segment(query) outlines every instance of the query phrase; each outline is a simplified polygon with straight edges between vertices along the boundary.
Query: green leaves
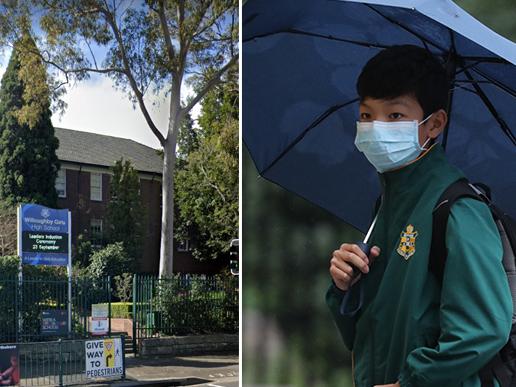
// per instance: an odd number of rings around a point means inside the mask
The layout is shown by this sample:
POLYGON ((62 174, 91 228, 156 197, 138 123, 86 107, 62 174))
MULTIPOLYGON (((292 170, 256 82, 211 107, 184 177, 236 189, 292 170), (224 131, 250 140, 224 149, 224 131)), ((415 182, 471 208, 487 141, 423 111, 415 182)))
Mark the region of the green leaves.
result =
POLYGON ((128 254, 133 260, 140 256, 142 252, 142 245, 144 218, 145 215, 140 194, 140 185, 138 173, 132 166, 128 160, 119 159, 114 165, 110 189, 111 198, 108 205, 108 213, 107 220, 109 229, 108 234, 108 239, 113 242, 122 242, 128 254))
POLYGON ((53 207, 56 207, 57 195, 54 185, 59 165, 56 154, 58 142, 54 135, 54 129, 51 122, 50 97, 46 76, 46 71, 38 55, 37 49, 31 36, 26 33, 14 46, 10 60, 1 82, 0 93, 0 198, 13 205, 22 202, 33 202, 53 207))
POLYGON ((195 141, 191 140, 189 144, 193 142, 195 146, 185 146, 179 149, 185 159, 176 175, 176 195, 179 212, 179 231, 183 238, 190 236, 196 239, 192 241, 194 246, 193 255, 200 259, 214 259, 228 252, 230 239, 238 237, 238 128, 238 102, 238 91, 236 85, 236 73, 229 73, 227 82, 209 92, 202 102, 202 113, 198 120, 200 127, 190 129, 195 135, 195 141))

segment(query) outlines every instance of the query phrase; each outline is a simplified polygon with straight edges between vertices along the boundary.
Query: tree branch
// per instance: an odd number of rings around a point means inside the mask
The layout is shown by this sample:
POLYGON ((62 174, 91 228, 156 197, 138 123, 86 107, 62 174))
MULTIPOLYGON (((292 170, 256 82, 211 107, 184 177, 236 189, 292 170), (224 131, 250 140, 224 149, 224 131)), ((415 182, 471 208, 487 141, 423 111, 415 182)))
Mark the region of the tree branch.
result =
POLYGON ((172 41, 170 32, 166 18, 165 8, 163 0, 161 0, 158 2, 159 4, 158 14, 159 18, 161 27, 164 35, 166 46, 167 52, 169 57, 169 61, 171 65, 172 76, 175 76, 174 72, 173 65, 175 58, 175 52, 172 41))
POLYGON ((226 203, 226 198, 216 184, 212 183, 209 178, 206 171, 203 166, 201 162, 199 165, 201 171, 205 177, 206 180, 209 186, 215 189, 222 199, 223 202, 226 203))
POLYGON ((239 55, 233 56, 227 64, 217 71, 214 75, 188 104, 186 107, 182 109, 185 114, 191 111, 191 110, 206 94, 210 90, 215 86, 221 82, 221 76, 231 67, 238 61, 239 55))
POLYGON ((107 22, 110 26, 115 36, 122 58, 123 65, 125 70, 124 72, 135 95, 141 110, 149 127, 160 143, 164 147, 166 142, 165 138, 155 125, 147 109, 143 98, 143 94, 139 89, 135 79, 131 71, 129 60, 126 53, 122 37, 113 15, 107 11, 101 10, 107 22))

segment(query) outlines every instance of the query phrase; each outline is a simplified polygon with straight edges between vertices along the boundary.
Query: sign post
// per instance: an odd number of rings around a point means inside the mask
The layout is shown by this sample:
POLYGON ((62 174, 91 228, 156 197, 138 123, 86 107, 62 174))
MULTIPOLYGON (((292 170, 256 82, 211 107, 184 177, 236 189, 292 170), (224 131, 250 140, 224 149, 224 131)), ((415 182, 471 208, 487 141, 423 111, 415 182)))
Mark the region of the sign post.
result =
POLYGON ((71 212, 66 209, 54 209, 35 204, 21 204, 18 208, 18 254, 21 259, 19 279, 22 281, 22 275, 21 264, 36 265, 67 266, 68 279, 68 301, 67 305, 68 313, 68 333, 71 333, 72 326, 71 322, 72 318, 72 291, 71 287, 72 283, 71 235, 71 212))

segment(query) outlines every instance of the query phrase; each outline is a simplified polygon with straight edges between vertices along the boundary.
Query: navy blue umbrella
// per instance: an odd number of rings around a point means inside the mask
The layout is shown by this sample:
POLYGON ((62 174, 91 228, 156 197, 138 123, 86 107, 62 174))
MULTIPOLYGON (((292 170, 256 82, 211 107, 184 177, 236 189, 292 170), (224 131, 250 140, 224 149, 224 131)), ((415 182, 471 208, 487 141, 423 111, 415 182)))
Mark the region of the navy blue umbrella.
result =
POLYGON ((440 58, 452 77, 449 125, 440 138, 449 160, 463 170, 471 181, 484 183, 492 188, 494 201, 510 215, 516 216, 516 45, 490 30, 449 0, 346 1, 342 0, 248 0, 243 7, 242 67, 243 139, 261 176, 309 200, 363 231, 368 227, 372 206, 380 191, 376 171, 354 147, 355 123, 358 117, 358 100, 355 90, 355 82, 364 64, 382 49, 393 45, 412 44, 424 47, 440 58))

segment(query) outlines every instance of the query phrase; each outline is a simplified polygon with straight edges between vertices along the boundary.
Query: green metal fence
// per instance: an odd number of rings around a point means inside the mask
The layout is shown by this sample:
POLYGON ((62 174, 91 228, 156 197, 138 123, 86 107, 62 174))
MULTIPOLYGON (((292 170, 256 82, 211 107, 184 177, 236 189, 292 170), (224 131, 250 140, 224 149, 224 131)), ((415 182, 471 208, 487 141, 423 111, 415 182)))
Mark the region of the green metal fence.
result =
POLYGON ((133 351, 137 354, 139 345, 142 339, 152 337, 208 333, 237 333, 239 324, 238 289, 238 277, 230 276, 214 276, 210 277, 177 275, 173 278, 159 279, 155 277, 135 275, 133 279, 133 351))
POLYGON ((54 340, 59 337, 74 338, 88 337, 88 320, 91 315, 91 304, 110 302, 112 297, 111 293, 110 278, 106 278, 98 280, 86 279, 71 279, 72 299, 68 300, 68 279, 59 278, 55 279, 25 277, 21 282, 16 276, 7 278, 0 278, 0 331, 0 342, 21 342, 54 340), (60 312, 68 319, 69 301, 71 305, 71 328, 68 334, 68 321, 64 329, 66 333, 58 332, 53 333, 48 330, 43 329, 45 314, 60 312))
MULTIPOLYGON (((161 279, 151 276, 133 275, 132 312, 124 318, 132 321, 132 332, 126 332, 133 337, 132 349, 136 353, 142 339, 149 337, 210 333, 238 333, 238 277, 218 275, 209 277, 201 276, 177 275, 173 278, 161 279)), ((72 298, 68 297, 68 278, 32 278, 25 276, 21 282, 16 276, 0 279, 0 343, 54 341, 59 338, 76 339, 91 337, 88 330, 94 304, 108 304, 109 335, 111 332, 111 304, 115 299, 110 277, 98 280, 75 278, 70 281, 72 298), (68 319, 68 308, 71 309, 71 329, 53 333, 45 329, 45 317, 52 313, 60 313, 68 319)))

